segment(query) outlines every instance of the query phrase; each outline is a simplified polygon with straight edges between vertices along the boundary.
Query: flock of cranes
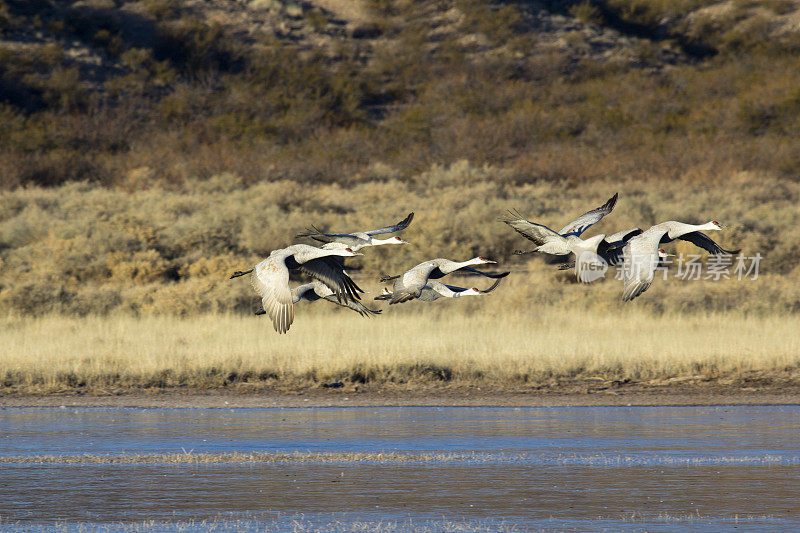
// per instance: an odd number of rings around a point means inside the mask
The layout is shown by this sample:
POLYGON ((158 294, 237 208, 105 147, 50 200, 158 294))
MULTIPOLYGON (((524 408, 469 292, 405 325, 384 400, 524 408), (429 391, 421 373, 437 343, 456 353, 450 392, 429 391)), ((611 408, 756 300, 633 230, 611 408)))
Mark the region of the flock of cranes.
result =
MULTIPOLYGON (((517 212, 510 212, 502 221, 536 245, 532 250, 514 252, 521 255, 536 252, 558 257, 561 263, 560 270, 573 268, 579 281, 590 282, 597 278, 585 276, 587 272, 595 272, 610 265, 621 265, 623 274, 623 301, 631 301, 648 289, 654 278, 659 261, 667 255, 660 246, 678 239, 690 242, 712 254, 737 254, 740 250, 725 250, 702 231, 724 229, 716 220, 698 226, 669 220, 646 229, 630 228, 610 235, 600 234, 583 240, 581 235, 613 210, 619 196, 615 194, 606 203, 581 215, 557 232, 543 225, 526 220, 517 212)), ((399 232, 408 227, 414 216, 413 212, 399 223, 374 230, 350 233, 327 233, 314 226, 297 236, 323 243, 321 247, 299 244, 272 251, 269 256, 247 271, 235 271, 230 278, 251 274, 251 284, 262 300, 263 309, 256 312, 270 317, 277 333, 287 333, 294 319, 294 304, 304 301, 312 302, 322 299, 348 308, 366 317, 380 314, 381 310, 371 309, 362 303, 360 293, 365 293, 347 273, 343 258, 363 255, 360 250, 372 246, 408 243, 396 236, 377 240, 377 235, 399 232), (290 271, 298 271, 312 278, 312 282, 290 288, 290 271)), ((491 273, 480 271, 473 266, 497 263, 482 256, 460 262, 439 258, 426 261, 398 275, 383 275, 380 282, 392 282, 392 289, 385 288, 374 300, 396 304, 414 300, 429 302, 442 298, 454 298, 484 295, 494 290, 509 272, 491 273), (495 279, 494 283, 485 290, 448 285, 436 280, 456 271, 465 271, 495 279)))

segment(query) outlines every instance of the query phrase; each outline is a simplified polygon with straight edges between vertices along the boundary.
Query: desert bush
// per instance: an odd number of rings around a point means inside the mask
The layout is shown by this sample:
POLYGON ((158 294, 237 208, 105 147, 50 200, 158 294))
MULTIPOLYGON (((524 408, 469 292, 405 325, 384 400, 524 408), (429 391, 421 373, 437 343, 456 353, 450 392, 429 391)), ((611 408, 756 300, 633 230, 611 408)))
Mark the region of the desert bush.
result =
POLYGON ((158 42, 154 48, 155 55, 162 59, 169 59, 172 64, 190 74, 194 75, 211 70, 234 71, 241 67, 241 53, 234 41, 223 30, 219 23, 213 24, 208 24, 192 16, 186 16, 174 21, 166 21, 159 24, 157 30, 158 42))
MULTIPOLYGON (((583 288, 571 282, 571 273, 559 274, 536 259, 513 257, 513 250, 527 248, 527 241, 498 221, 507 208, 516 208, 529 218, 556 228, 619 190, 620 204, 593 231, 611 233, 622 227, 647 226, 667 219, 699 223, 715 218, 732 229, 712 235, 725 247, 741 247, 748 256, 762 253, 762 277, 754 281, 707 282, 659 281, 634 305, 660 312, 690 309, 723 311, 734 308, 755 313, 795 312, 799 304, 796 263, 800 218, 795 208, 800 192, 797 181, 749 173, 732 174, 699 185, 679 179, 654 188, 649 181, 630 178, 599 179, 576 188, 566 181, 520 176, 516 170, 474 165, 464 160, 448 166, 437 165, 407 179, 398 179, 391 170, 379 170, 380 179, 343 186, 337 183, 320 183, 311 188, 289 180, 264 180, 248 185, 232 174, 185 182, 180 189, 115 189, 84 183, 51 188, 29 188, 1 194, 0 201, 0 312, 34 313, 50 311, 85 314, 97 303, 96 312, 176 313, 188 315, 202 310, 250 312, 254 296, 246 282, 226 281, 231 271, 245 269, 274 249, 297 242, 293 236, 311 224, 336 232, 370 229, 398 220, 415 210, 415 222, 402 236, 414 245, 367 249, 364 256, 351 261, 357 281, 375 294, 380 272, 398 273, 431 257, 464 260, 481 254, 500 261, 499 269, 512 269, 515 289, 491 301, 537 302, 543 305, 572 305, 602 309, 618 305, 620 285, 612 280, 583 288), (111 303, 99 302, 106 293, 111 303)), ((466 312, 488 304, 464 303, 466 312)), ((684 252, 695 253, 690 245, 681 245, 684 252)))

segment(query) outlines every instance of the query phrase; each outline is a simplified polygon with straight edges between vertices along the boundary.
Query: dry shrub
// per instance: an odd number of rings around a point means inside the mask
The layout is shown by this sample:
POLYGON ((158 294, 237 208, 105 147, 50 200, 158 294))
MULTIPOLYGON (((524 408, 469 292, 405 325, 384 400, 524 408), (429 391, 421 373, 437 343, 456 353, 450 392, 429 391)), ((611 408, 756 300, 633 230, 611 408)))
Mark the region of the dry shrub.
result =
MULTIPOLYGON (((437 165, 407 180, 393 179, 394 170, 374 166, 386 178, 344 187, 335 183, 306 187, 286 180, 264 181, 248 186, 234 175, 221 175, 207 181, 186 181, 180 190, 148 189, 131 192, 76 183, 53 189, 32 188, 2 193, 0 200, 0 286, 0 302, 5 312, 38 313, 57 309, 67 313, 105 312, 128 309, 140 313, 180 313, 232 310, 250 312, 254 298, 247 283, 226 280, 231 271, 245 269, 274 249, 298 242, 293 236, 312 224, 337 233, 371 229, 399 220, 412 210, 416 219, 403 236, 412 246, 386 246, 365 250, 365 255, 348 262, 357 281, 373 293, 378 292, 377 277, 382 272, 397 274, 426 259, 443 256, 461 261, 481 254, 500 261, 497 269, 515 272, 504 285, 519 277, 514 302, 605 308, 619 299, 620 284, 610 281, 588 287, 573 284, 569 273, 559 274, 536 258, 512 256, 513 249, 526 249, 529 243, 498 220, 508 208, 519 209, 524 216, 557 229, 582 212, 621 192, 617 209, 589 233, 612 233, 625 227, 645 227, 666 219, 697 223, 715 219, 732 227, 711 236, 728 248, 741 247, 748 256, 762 253, 761 276, 758 281, 729 283, 659 282, 633 305, 663 312, 679 309, 717 310, 736 309, 758 312, 793 312, 798 306, 798 291, 792 277, 796 276, 800 218, 795 206, 800 190, 797 182, 746 172, 717 177, 714 182, 702 184, 682 179, 653 188, 651 182, 635 179, 601 179, 578 186, 569 180, 531 179, 515 171, 459 162, 446 167, 437 165), (110 303, 99 302, 107 288, 110 303)), ((481 309, 487 302, 463 302, 462 310, 481 309)), ((695 254, 693 246, 682 244, 670 248, 695 254)), ((454 277, 456 284, 484 281, 454 277)))

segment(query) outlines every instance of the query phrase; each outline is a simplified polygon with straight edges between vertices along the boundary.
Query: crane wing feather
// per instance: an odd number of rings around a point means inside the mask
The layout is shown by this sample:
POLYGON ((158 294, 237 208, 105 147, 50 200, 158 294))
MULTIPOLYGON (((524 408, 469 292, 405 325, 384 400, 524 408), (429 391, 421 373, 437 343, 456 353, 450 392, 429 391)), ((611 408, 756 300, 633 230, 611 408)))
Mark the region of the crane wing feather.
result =
POLYGON ((609 244, 625 243, 635 236, 643 233, 643 229, 636 227, 638 228, 632 228, 620 231, 606 237, 605 241, 609 244))
POLYGON ((647 290, 652 283, 659 259, 658 252, 659 240, 666 230, 648 231, 631 239, 624 247, 622 253, 622 259, 623 281, 624 285, 622 297, 623 302, 632 300, 647 290))
POLYGON ((465 266, 458 269, 462 271, 464 270, 490 278, 495 279, 506 277, 511 272, 505 272, 497 274, 494 274, 480 271, 472 267, 468 266, 465 266))
POLYGON ((304 232, 296 235, 297 238, 309 237, 318 241, 327 243, 334 242, 341 242, 350 245, 363 244, 362 241, 367 240, 369 236, 396 232, 405 229, 411 222, 414 216, 414 212, 410 212, 403 220, 395 224, 381 228, 364 232, 340 233, 328 233, 313 225, 304 232))
POLYGON ((546 226, 530 222, 522 218, 516 218, 514 213, 508 212, 513 217, 501 220, 513 229, 538 246, 541 246, 547 242, 554 239, 563 240, 562 236, 546 226))
POLYGON ((364 292, 345 272, 342 264, 331 257, 324 256, 306 261, 298 265, 299 269, 311 277, 320 281, 330 288, 336 296, 338 301, 356 300, 361 299, 357 292, 364 292))
POLYGON ((586 212, 560 230, 559 234, 565 236, 568 234, 579 236, 587 229, 601 220, 606 215, 612 212, 618 198, 618 193, 616 193, 605 203, 599 207, 586 212))
POLYGON ((706 250, 711 254, 719 254, 736 255, 741 251, 740 249, 734 250, 726 250, 719 245, 712 239, 705 234, 699 231, 694 231, 683 235, 677 238, 692 243, 697 246, 706 250))
POLYGON ((274 329, 279 333, 287 333, 294 319, 292 293, 289 287, 289 271, 281 257, 270 257, 257 264, 251 276, 251 284, 256 292, 262 297, 262 303, 264 310, 272 320, 274 329))
POLYGON ((404 219, 399 222, 395 224, 378 229, 374 230, 366 231, 366 235, 371 236, 395 232, 400 231, 406 228, 412 221, 414 216, 414 212, 410 212, 404 219))
MULTIPOLYGON (((490 287, 484 290, 480 290, 479 292, 484 293, 488 293, 496 289, 502 280, 503 277, 507 276, 510 272, 506 272, 496 276, 497 278, 490 287)), ((455 286, 444 284, 444 286, 454 292, 462 292, 467 290, 467 288, 455 286)))

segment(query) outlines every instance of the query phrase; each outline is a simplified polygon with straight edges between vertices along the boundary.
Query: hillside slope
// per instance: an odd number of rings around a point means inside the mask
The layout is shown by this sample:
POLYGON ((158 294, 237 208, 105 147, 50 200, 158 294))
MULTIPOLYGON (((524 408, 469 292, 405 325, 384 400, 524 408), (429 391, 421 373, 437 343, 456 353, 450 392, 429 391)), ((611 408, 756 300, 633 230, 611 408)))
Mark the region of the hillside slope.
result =
POLYGON ((760 2, 691 0, 652 2, 633 0, 490 2, 479 0, 391 0, 286 2, 278 0, 79 0, 1 0, 0 5, 0 111, 5 127, 0 134, 0 186, 50 185, 81 179, 107 185, 177 183, 230 171, 249 182, 271 176, 304 181, 321 179, 346 182, 380 161, 404 175, 462 159, 518 169, 522 174, 580 180, 611 171, 660 178, 698 173, 699 153, 727 162, 725 169, 761 169, 782 175, 798 168, 790 135, 796 131, 797 101, 798 2, 774 0, 760 2), (697 153, 656 165, 648 157, 656 146, 682 153, 687 135, 697 153), (766 154, 761 141, 779 137, 777 154, 766 154))

